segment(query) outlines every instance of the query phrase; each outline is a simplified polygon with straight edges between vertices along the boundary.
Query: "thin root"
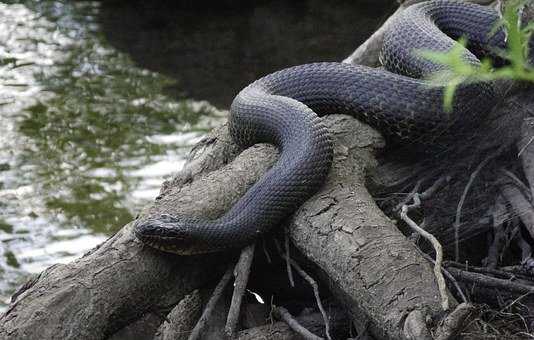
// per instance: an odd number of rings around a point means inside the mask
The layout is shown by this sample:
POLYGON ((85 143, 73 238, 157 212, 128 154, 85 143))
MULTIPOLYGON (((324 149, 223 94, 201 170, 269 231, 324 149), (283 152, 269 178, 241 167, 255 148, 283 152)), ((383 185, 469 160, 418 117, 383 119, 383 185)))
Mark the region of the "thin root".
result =
POLYGON ((214 290, 201 316, 188 338, 188 340, 195 340, 200 339, 201 333, 206 326, 209 319, 216 305, 223 293, 225 288, 230 280, 232 276, 234 266, 232 264, 226 271, 217 285, 214 290))
POLYGON ((234 270, 235 281, 233 294, 225 328, 225 334, 230 338, 234 338, 239 317, 242 300, 249 278, 252 261, 254 257, 255 244, 251 244, 243 249, 234 270))

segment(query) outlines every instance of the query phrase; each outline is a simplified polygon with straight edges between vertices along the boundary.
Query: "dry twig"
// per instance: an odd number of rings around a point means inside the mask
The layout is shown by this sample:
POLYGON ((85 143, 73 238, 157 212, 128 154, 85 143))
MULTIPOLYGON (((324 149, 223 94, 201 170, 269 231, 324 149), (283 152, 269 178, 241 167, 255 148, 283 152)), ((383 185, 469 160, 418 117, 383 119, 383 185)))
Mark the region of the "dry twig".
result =
POLYGON ((317 282, 298 265, 298 263, 289 257, 287 253, 283 253, 277 241, 276 245, 282 257, 289 263, 293 266, 299 275, 309 283, 313 290, 317 305, 323 317, 325 325, 325 331, 327 339, 331 340, 330 331, 330 327, 328 317, 324 309, 319 295, 319 291, 317 282))
POLYGON ((527 293, 534 293, 534 286, 529 285, 493 277, 477 273, 467 271, 456 268, 451 267, 447 269, 457 280, 470 283, 476 284, 483 287, 492 288, 508 291, 512 293, 526 294, 527 293))
MULTIPOLYGON (((447 269, 442 267, 442 269, 441 267, 443 273, 455 287, 462 300, 462 302, 468 302, 468 299, 459 285, 457 280, 454 277, 447 269)), ((426 253, 422 253, 423 258, 424 257, 430 262, 435 265, 435 261, 427 254, 426 253)))
POLYGON ((191 332, 190 337, 189 335, 188 340, 195 340, 200 339, 201 333, 205 327, 216 305, 223 293, 225 288, 230 280, 232 276, 234 266, 233 265, 228 268, 215 288, 200 318, 195 326, 191 332))
POLYGON ((400 216, 403 221, 415 231, 420 234, 432 244, 436 254, 434 269, 434 273, 441 297, 441 305, 444 311, 449 310, 449 302, 445 280, 442 273, 443 250, 441 245, 435 236, 423 229, 408 216, 408 212, 413 209, 419 208, 421 204, 421 198, 426 199, 433 195, 441 186, 446 181, 447 177, 440 177, 431 187, 421 194, 415 193, 412 198, 414 204, 402 206, 400 216))
POLYGON ((235 335, 236 327, 239 317, 242 300, 249 278, 252 261, 254 257, 255 244, 251 244, 243 249, 234 270, 235 281, 233 294, 225 328, 225 333, 229 338, 233 338, 235 335))
POLYGON ((477 167, 471 174, 469 179, 465 187, 457 207, 455 221, 453 225, 454 226, 455 248, 455 260, 458 261, 459 259, 459 230, 461 222, 461 215, 462 209, 466 199, 468 193, 474 181, 484 166, 488 164, 491 160, 500 155, 506 146, 507 145, 503 145, 494 152, 487 156, 477 167))
POLYGON ((285 247, 286 257, 285 255, 286 263, 286 267, 290 284, 291 287, 294 287, 295 285, 290 263, 289 258, 290 260, 290 256, 289 249, 290 251, 289 242, 289 235, 287 230, 285 231, 284 240, 285 247))
POLYGON ((322 338, 317 336, 309 331, 298 322, 285 308, 273 306, 273 314, 277 319, 282 320, 287 323, 290 328, 301 336, 306 340, 325 340, 322 338))

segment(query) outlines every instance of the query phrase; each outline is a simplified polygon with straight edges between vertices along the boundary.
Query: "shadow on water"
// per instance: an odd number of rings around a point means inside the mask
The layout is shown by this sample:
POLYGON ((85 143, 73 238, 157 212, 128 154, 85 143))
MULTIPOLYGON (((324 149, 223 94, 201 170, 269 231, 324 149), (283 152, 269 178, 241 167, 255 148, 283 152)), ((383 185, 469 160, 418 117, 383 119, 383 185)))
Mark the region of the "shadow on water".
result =
POLYGON ((385 12, 391 9, 391 1, 322 2, 314 0, 290 2, 241 2, 222 0, 213 8, 189 1, 122 1, 88 1, 19 0, 0 3, 0 190, 0 310, 16 287, 32 273, 39 272, 51 264, 70 261, 97 244, 130 220, 140 208, 156 196, 163 177, 169 175, 183 164, 188 150, 206 131, 222 122, 227 114, 213 107, 227 108, 236 92, 259 76, 287 66, 314 61, 339 60, 346 56, 377 27, 385 12))
POLYGON ((288 66, 317 61, 339 61, 347 56, 372 33, 394 8, 394 3, 388 0, 334 1, 309 0, 289 1, 141 1, 115 1, 104 1, 99 17, 102 29, 108 41, 119 50, 127 52, 139 66, 170 76, 178 81, 178 87, 166 89, 174 95, 206 100, 221 108, 228 108, 234 96, 240 89, 261 76, 288 66))

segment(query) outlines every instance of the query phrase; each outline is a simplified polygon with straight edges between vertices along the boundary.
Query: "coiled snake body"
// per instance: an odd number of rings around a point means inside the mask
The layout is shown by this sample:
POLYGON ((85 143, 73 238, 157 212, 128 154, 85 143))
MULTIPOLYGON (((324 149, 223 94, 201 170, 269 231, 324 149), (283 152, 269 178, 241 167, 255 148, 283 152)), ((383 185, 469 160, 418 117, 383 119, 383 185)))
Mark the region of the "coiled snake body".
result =
MULTIPOLYGON (((408 7, 385 34, 382 61, 387 70, 340 63, 315 63, 288 68, 263 77, 242 90, 233 101, 229 122, 230 133, 235 142, 244 147, 263 142, 274 143, 282 151, 279 160, 225 215, 213 221, 181 216, 153 216, 136 221, 134 228, 136 236, 145 243, 159 249, 180 254, 193 254, 218 251, 251 243, 261 234, 280 223, 292 213, 320 187, 328 173, 332 162, 333 148, 329 132, 318 116, 330 113, 344 113, 352 115, 376 128, 385 135, 408 143, 431 142, 448 130, 461 126, 473 126, 489 112, 496 100, 491 85, 486 83, 473 83, 460 86, 455 94, 452 112, 445 112, 443 108, 443 87, 433 86, 421 78, 442 68, 419 56, 416 50, 449 51, 453 46, 457 37, 466 36, 471 50, 478 54, 505 46, 505 33, 501 30, 492 32, 499 15, 491 9, 476 5, 450 1, 428 1, 408 7)), ((481 63, 476 55, 466 49, 463 53, 464 58, 474 65, 481 63)))

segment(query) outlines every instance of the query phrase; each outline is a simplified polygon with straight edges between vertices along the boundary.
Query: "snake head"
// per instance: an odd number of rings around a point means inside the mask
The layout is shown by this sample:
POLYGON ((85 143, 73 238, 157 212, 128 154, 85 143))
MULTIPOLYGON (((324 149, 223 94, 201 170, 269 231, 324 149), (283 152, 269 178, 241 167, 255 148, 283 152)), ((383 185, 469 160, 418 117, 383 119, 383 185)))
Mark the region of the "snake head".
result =
POLYGON ((182 219, 166 214, 161 215, 145 219, 141 219, 136 221, 133 228, 135 236, 144 243, 152 247, 163 251, 181 254, 187 254, 191 243, 190 236, 188 232, 187 223, 182 219))

